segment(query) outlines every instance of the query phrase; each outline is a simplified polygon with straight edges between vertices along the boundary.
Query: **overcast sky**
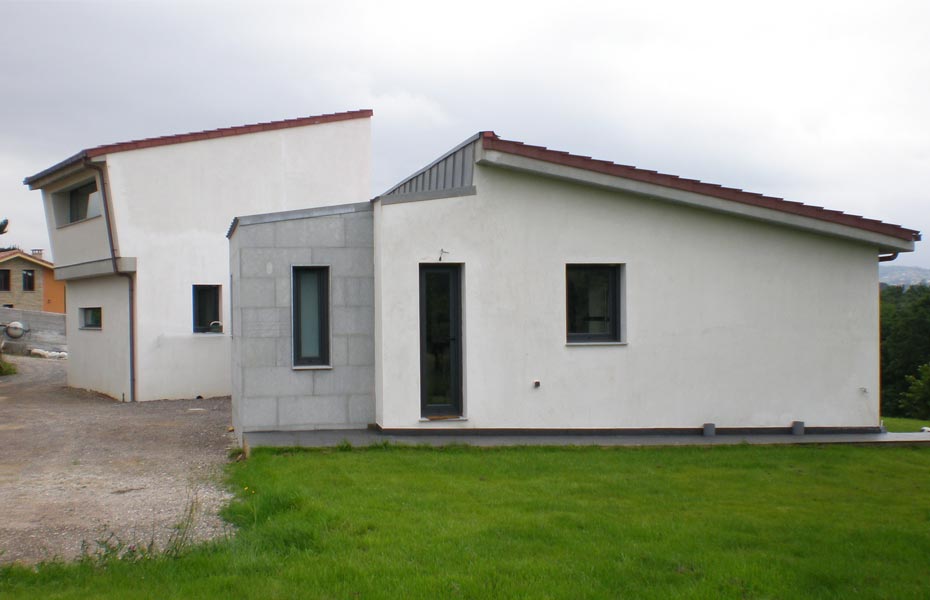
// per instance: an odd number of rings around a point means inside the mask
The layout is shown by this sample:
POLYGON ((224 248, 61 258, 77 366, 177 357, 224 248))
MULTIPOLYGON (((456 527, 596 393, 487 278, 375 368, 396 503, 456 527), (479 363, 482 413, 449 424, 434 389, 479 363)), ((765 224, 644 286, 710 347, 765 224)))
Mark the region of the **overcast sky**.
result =
MULTIPOLYGON (((373 196, 481 129, 508 138, 864 215, 930 233, 930 1, 784 1, 763 3, 739 1, 519 2, 473 0, 469 2, 340 1, 336 2, 12 2, 0 0, 0 214, 13 222, 0 243, 49 248, 39 193, 27 191, 21 180, 89 146, 146 137, 363 108, 373 108, 373 196)), ((893 264, 930 266, 930 240, 893 264)))

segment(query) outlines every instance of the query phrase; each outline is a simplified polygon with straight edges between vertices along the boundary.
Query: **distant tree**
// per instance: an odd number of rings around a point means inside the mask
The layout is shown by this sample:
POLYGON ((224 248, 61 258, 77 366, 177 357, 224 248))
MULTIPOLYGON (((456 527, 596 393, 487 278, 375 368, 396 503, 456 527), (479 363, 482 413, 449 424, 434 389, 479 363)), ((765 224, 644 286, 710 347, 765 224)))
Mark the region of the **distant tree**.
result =
POLYGON ((930 419, 930 364, 924 364, 919 367, 917 371, 917 375, 907 375, 906 380, 909 388, 902 395, 899 405, 904 415, 908 417, 919 419, 930 419))
POLYGON ((906 416, 907 409, 904 397, 910 386, 907 376, 917 376, 919 366, 930 363, 930 286, 920 285, 906 288, 898 286, 889 286, 881 289, 881 345, 882 413, 888 416, 906 416))

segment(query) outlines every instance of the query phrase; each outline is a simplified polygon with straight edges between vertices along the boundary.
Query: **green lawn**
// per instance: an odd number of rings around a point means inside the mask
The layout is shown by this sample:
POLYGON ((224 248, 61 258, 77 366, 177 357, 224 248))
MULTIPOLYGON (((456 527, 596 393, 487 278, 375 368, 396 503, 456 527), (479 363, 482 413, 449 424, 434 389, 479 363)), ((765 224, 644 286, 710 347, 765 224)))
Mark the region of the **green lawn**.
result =
POLYGON ((930 427, 930 421, 926 421, 917 419, 888 417, 883 417, 883 421, 885 426, 889 432, 905 433, 910 432, 919 432, 922 427, 930 427))
POLYGON ((185 552, 181 557, 104 564, 43 565, 36 572, 20 568, 0 570, 0 598, 618 598, 926 598, 930 590, 930 448, 826 446, 764 447, 743 445, 701 448, 380 448, 345 451, 257 451, 250 460, 230 466, 230 479, 239 496, 226 515, 241 528, 234 540, 185 552))

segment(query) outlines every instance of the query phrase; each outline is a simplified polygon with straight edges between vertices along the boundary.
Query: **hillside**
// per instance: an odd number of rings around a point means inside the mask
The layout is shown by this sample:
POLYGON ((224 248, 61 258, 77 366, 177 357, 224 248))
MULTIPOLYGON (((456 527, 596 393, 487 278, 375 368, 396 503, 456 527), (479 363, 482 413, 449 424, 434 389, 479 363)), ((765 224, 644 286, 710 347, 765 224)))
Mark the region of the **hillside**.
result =
POLYGON ((930 269, 918 267, 890 265, 879 265, 879 271, 880 283, 891 285, 898 285, 905 286, 921 284, 921 283, 930 285, 930 269))

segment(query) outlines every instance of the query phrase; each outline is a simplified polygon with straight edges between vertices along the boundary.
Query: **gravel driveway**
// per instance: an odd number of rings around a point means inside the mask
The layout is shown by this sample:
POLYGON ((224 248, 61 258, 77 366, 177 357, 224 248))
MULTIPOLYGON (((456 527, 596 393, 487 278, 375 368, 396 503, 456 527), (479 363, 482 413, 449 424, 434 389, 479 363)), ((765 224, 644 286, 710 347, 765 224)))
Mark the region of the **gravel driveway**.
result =
POLYGON ((222 468, 235 439, 227 430, 230 423, 230 402, 228 398, 123 404, 94 393, 65 387, 66 361, 4 355, 20 369, 17 375, 0 378, 0 563, 19 562, 29 563, 54 558, 70 559, 80 555, 83 540, 95 548, 95 542, 112 534, 127 544, 164 543, 192 504, 195 508, 192 532, 198 541, 225 535, 228 530, 216 513, 230 497, 221 484, 222 468))

